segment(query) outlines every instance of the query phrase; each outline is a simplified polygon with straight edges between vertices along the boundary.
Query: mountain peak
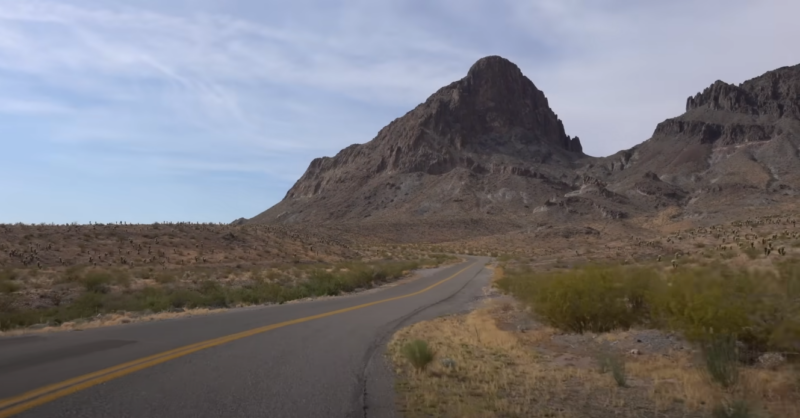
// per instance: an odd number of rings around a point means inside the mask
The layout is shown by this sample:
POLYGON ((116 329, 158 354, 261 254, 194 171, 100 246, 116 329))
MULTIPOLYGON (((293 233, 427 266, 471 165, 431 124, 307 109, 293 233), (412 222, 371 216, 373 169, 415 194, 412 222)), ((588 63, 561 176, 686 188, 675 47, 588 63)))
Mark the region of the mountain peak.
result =
POLYGON ((579 138, 566 135, 563 123, 549 106, 547 98, 522 72, 517 65, 500 56, 487 56, 476 61, 463 78, 439 89, 423 103, 383 128, 371 141, 346 147, 333 157, 315 159, 298 182, 290 189, 282 202, 257 217, 280 223, 304 222, 311 219, 329 221, 354 220, 369 218, 391 217, 397 213, 409 211, 421 216, 468 212, 479 217, 492 210, 512 210, 492 202, 492 209, 473 199, 478 190, 515 185, 521 181, 529 185, 527 194, 551 194, 553 188, 563 191, 565 178, 569 178, 576 161, 584 157, 579 138))
POLYGON ((494 143, 500 145, 512 137, 530 145, 549 144, 561 149, 581 154, 582 148, 578 139, 567 136, 561 121, 550 108, 546 96, 522 72, 518 66, 505 58, 494 55, 479 59, 470 68, 465 77, 442 88, 411 113, 423 116, 423 126, 441 138, 449 137, 456 149, 493 138, 494 143))
POLYGON ((477 60, 470 68, 467 75, 467 78, 488 78, 508 76, 520 78, 523 78, 524 76, 518 66, 505 58, 496 55, 492 55, 477 60))

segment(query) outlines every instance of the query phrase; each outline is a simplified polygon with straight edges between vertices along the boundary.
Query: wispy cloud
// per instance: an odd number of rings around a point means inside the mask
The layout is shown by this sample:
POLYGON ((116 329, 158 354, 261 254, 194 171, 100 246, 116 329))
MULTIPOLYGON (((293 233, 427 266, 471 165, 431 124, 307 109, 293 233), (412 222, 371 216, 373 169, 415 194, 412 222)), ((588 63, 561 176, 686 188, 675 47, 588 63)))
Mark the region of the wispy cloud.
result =
MULTIPOLYGON (((381 127, 419 103, 438 88, 465 75, 470 65, 483 55, 500 54, 514 61, 546 94, 571 135, 580 135, 589 154, 606 155, 646 139, 659 121, 682 112, 684 99, 718 78, 737 83, 776 67, 800 62, 800 51, 785 46, 788 39, 800 39, 800 28, 791 20, 800 13, 800 5, 787 0, 672 2, 561 0, 409 0, 400 2, 299 0, 292 2, 236 0, 199 2, 141 0, 134 3, 105 0, 3 0, 0 9, 0 124, 6 128, 1 144, 8 152, 0 156, 0 177, 10 175, 12 156, 15 172, 31 170, 29 185, 21 190, 41 190, 27 198, 31 206, 48 202, 48 178, 73 179, 68 184, 88 199, 103 199, 83 184, 110 179, 130 192, 119 194, 133 209, 144 198, 134 192, 157 178, 165 200, 177 195, 170 186, 188 190, 187 175, 209 184, 222 175, 253 187, 240 205, 227 205, 227 218, 253 214, 283 197, 283 188, 300 175, 312 157, 332 154, 350 143, 369 141, 381 127), (28 166, 53 173, 41 178, 28 166)), ((29 210, 0 208, 0 222, 27 218, 29 210)), ((206 193, 209 199, 229 192, 212 188, 200 190, 192 187, 193 193, 206 193)), ((178 219, 185 214, 171 211, 162 216, 178 219)))

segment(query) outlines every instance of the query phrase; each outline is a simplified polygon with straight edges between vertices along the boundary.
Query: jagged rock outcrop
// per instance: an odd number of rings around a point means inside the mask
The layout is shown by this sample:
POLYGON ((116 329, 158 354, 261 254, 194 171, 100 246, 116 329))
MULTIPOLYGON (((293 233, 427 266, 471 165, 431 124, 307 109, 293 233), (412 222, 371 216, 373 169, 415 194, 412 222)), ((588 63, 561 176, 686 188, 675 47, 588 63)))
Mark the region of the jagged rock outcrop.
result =
POLYGON ((703 210, 726 210, 731 203, 762 205, 778 196, 794 196, 796 190, 800 190, 800 87, 800 65, 776 69, 737 85, 717 81, 701 92, 686 99, 686 113, 658 124, 651 138, 643 143, 594 163, 587 173, 608 182, 613 190, 649 196, 656 207, 675 204, 703 210))
POLYGON ((783 67, 767 73, 759 77, 746 81, 738 86, 718 80, 703 91, 687 99, 686 112, 702 108, 740 113, 755 116, 767 116, 777 120, 785 115, 800 119, 800 106, 797 101, 800 96, 800 72, 797 65, 793 67, 783 67))

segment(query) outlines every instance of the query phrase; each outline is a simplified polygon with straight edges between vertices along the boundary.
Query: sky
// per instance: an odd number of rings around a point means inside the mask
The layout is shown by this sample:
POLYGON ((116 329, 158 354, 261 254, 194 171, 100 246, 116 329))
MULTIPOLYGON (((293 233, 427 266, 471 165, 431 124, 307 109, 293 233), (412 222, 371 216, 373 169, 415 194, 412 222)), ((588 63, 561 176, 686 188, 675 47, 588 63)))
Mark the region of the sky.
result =
POLYGON ((571 136, 579 136, 587 154, 604 157, 648 139, 659 122, 683 113, 686 99, 718 80, 737 84, 780 66, 800 64, 798 0, 337 0, 0 0, 0 223, 159 222, 163 221, 230 222, 240 217, 252 217, 281 200, 314 157, 331 156, 349 144, 369 142, 381 128, 419 104, 439 88, 465 76, 470 66, 481 57, 498 54, 516 63, 546 96, 571 136))

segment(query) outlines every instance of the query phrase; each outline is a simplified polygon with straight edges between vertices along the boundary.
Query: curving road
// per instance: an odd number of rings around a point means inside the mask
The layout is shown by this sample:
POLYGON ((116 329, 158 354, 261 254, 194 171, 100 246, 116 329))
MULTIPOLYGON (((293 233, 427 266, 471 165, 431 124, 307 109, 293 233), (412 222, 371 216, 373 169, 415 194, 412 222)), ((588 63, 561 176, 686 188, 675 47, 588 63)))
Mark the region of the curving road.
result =
POLYGON ((469 309, 491 277, 484 267, 489 258, 471 257, 461 264, 424 272, 422 278, 369 293, 290 304, 237 309, 218 314, 70 332, 0 338, 0 417, 168 418, 191 417, 306 417, 395 417, 392 374, 381 353, 394 331, 412 322, 469 309))

